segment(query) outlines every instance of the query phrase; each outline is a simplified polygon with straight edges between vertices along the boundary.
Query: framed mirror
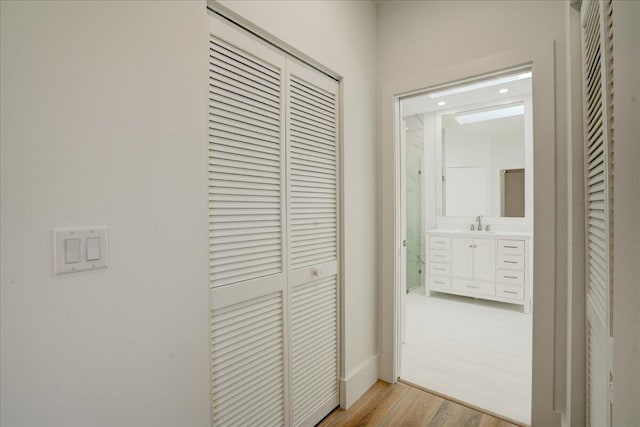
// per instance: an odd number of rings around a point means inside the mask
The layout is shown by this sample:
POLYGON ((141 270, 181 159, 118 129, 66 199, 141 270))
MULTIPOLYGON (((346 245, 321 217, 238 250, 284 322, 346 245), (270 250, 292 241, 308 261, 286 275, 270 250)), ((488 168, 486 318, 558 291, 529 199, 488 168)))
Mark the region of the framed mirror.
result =
POLYGON ((526 170, 525 137, 525 101, 502 103, 469 110, 458 111, 441 115, 442 191, 442 216, 453 217, 465 217, 481 215, 488 217, 525 217, 526 188, 525 183, 526 170))

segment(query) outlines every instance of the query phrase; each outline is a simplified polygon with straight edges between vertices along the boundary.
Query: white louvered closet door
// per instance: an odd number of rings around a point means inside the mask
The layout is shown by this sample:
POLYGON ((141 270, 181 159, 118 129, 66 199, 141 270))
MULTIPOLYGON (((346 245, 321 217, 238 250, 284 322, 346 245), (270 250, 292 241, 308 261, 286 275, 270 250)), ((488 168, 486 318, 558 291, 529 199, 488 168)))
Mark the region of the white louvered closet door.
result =
POLYGON ((214 426, 291 426, 314 425, 338 405, 339 306, 338 123, 338 82, 300 63, 219 17, 212 15, 210 21, 209 86, 209 215, 212 382, 212 418, 214 426))
POLYGON ((212 421, 214 426, 279 426, 288 424, 288 367, 286 251, 285 101, 286 96, 285 73, 286 59, 284 55, 215 16, 210 16, 209 73, 209 226, 212 386, 212 421))
POLYGON ((293 426, 313 426, 339 404, 338 391, 339 368, 338 363, 339 347, 338 324, 339 317, 338 268, 339 199, 338 192, 338 82, 289 58, 287 62, 287 144, 289 239, 289 274, 290 376, 292 401, 291 416, 293 426))
POLYGON ((582 7, 583 83, 584 138, 585 152, 586 249, 586 311, 587 315, 586 348, 587 421, 589 426, 604 427, 611 425, 612 342, 613 338, 611 297, 613 288, 612 253, 613 230, 611 220, 613 177, 613 119, 612 42, 611 0, 599 1, 584 1, 582 7))

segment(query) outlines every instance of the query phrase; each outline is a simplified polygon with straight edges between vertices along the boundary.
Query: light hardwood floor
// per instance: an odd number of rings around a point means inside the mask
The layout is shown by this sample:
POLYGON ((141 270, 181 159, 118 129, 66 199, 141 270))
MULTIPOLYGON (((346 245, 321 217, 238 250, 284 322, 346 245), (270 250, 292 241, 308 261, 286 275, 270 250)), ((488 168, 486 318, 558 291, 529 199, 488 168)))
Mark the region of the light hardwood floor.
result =
POLYGON ((441 427, 515 427, 515 425, 442 398, 402 383, 389 384, 379 380, 357 401, 346 411, 339 408, 335 410, 317 425, 323 427, 352 426, 418 426, 441 427))

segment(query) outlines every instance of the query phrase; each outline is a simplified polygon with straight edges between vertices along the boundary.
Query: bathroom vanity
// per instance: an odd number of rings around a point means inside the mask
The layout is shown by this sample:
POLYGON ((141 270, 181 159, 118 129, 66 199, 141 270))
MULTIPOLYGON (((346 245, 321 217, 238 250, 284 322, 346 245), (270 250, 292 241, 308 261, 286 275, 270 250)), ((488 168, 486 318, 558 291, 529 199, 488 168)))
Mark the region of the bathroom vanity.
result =
POLYGON ((462 231, 434 230, 426 233, 428 269, 426 284, 427 295, 431 292, 440 292, 509 303, 523 306, 523 312, 528 313, 530 309, 531 292, 530 277, 530 233, 479 231, 462 231))

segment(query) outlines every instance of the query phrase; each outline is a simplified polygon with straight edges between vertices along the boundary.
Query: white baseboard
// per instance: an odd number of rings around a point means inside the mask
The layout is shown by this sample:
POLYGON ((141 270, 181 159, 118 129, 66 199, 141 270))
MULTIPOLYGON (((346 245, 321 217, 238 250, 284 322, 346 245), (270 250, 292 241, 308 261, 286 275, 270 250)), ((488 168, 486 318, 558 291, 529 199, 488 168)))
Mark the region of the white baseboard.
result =
POLYGON ((340 378, 340 405, 343 409, 347 409, 371 387, 378 379, 378 355, 376 354, 355 369, 345 378, 340 378))

